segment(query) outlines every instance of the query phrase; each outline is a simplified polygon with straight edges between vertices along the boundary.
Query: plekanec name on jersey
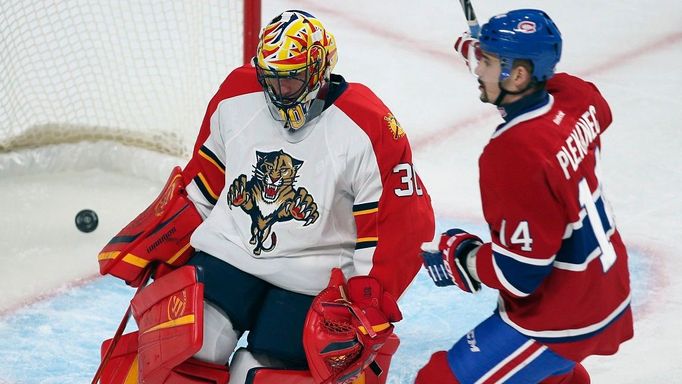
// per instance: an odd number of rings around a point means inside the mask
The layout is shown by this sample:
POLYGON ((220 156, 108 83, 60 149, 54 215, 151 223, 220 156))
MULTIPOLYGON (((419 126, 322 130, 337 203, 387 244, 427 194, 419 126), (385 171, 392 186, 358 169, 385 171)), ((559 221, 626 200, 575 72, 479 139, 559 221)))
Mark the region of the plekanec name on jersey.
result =
POLYGON ((572 171, 576 171, 580 163, 588 153, 588 149, 594 140, 598 137, 601 130, 596 114, 596 107, 590 105, 587 110, 581 116, 576 123, 575 127, 565 141, 565 145, 556 153, 556 157, 562 169, 567 180, 571 178, 568 167, 571 166, 572 171))

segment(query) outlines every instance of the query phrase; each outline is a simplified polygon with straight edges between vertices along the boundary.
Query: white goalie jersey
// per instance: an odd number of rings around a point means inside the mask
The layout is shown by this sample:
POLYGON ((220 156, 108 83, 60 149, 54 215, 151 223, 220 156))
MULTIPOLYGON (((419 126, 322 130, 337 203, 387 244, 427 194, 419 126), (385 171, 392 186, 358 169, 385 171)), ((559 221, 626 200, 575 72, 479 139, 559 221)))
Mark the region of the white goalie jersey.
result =
POLYGON ((413 169, 409 143, 397 120, 373 93, 363 85, 350 83, 340 96, 320 115, 298 130, 287 130, 271 116, 253 68, 246 66, 234 71, 227 79, 209 105, 192 157, 184 172, 189 196, 205 219, 192 235, 191 245, 240 269, 282 288, 304 294, 315 295, 326 287, 331 269, 339 266, 347 276, 374 275, 398 298, 420 268, 419 245, 434 235, 433 215, 428 195, 413 169))

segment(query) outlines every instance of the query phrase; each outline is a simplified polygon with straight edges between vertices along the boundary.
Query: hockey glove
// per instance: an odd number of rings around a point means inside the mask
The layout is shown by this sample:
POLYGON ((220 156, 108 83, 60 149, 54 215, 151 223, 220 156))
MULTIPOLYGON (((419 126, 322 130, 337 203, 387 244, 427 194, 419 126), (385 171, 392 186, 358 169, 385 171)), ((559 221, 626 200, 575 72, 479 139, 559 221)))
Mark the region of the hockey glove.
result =
POLYGON ((311 373, 317 383, 351 383, 369 368, 377 374, 389 367, 380 367, 375 361, 379 352, 393 332, 394 327, 392 323, 402 320, 402 315, 394 298, 384 290, 377 280, 369 276, 354 276, 346 283, 340 269, 334 268, 329 284, 314 300, 307 316, 304 328, 303 343, 311 373))
POLYGON ((456 41, 454 45, 455 51, 461 55, 470 71, 474 73, 480 54, 479 41, 478 39, 471 37, 470 32, 464 32, 456 41))
POLYGON ((427 242, 423 247, 422 257, 424 265, 435 284, 440 287, 444 286, 455 285, 466 292, 478 292, 481 288, 481 283, 473 278, 467 267, 466 259, 469 253, 482 244, 481 238, 459 229, 451 229, 446 232, 441 234, 437 250, 431 249, 423 249, 429 247, 427 242))

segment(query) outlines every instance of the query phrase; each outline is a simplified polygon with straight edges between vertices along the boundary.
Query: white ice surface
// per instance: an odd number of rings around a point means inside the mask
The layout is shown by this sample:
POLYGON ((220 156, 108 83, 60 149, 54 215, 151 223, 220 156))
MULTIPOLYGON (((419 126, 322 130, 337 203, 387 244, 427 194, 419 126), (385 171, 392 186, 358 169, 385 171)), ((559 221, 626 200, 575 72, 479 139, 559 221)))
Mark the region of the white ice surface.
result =
MULTIPOLYGON (((678 323, 682 313, 682 248, 677 238, 681 234, 682 136, 680 130, 682 77, 679 64, 682 59, 682 2, 667 0, 646 4, 632 0, 616 2, 495 0, 473 2, 481 20, 511 8, 536 7, 545 9, 561 28, 564 40, 563 58, 557 70, 580 75, 596 84, 611 104, 615 121, 603 137, 603 169, 607 196, 615 212, 616 222, 631 253, 636 334, 615 356, 589 358, 585 363, 595 383, 682 383, 682 332, 678 323)), ((175 160, 150 161, 146 154, 106 145, 83 148, 54 149, 54 153, 0 155, 0 383, 87 383, 96 367, 99 342, 113 334, 133 290, 111 278, 97 278, 96 253, 108 239, 154 198, 175 160), (98 211, 101 226, 91 234, 78 233, 73 224, 74 214, 85 207, 98 211)), ((441 228, 456 225, 483 231, 477 179, 477 158, 499 118, 492 107, 479 102, 475 82, 450 49, 455 37, 467 27, 457 1, 373 1, 347 0, 343 2, 263 0, 263 20, 288 8, 306 9, 321 18, 337 38, 340 59, 335 72, 371 87, 393 111, 412 140, 416 165, 432 197, 441 228)), ((410 383, 415 373, 433 351, 447 348, 461 335, 492 311, 495 293, 490 290, 479 296, 467 296, 454 289, 435 289, 423 272, 400 302, 406 319, 397 326, 403 343, 395 359, 389 383, 410 383)))

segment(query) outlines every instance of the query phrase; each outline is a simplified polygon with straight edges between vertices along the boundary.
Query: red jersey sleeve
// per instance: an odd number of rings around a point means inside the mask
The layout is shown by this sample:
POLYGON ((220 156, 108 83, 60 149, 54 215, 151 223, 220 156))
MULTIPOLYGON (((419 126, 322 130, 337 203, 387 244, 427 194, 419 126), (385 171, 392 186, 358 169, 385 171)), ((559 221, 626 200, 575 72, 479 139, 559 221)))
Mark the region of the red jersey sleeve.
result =
POLYGON ((381 181, 381 194, 378 201, 368 201, 362 198, 364 194, 362 190, 372 184, 367 180, 359 180, 354 213, 357 230, 356 254, 372 249, 370 275, 378 279, 395 297, 399 297, 411 282, 420 268, 421 262, 419 255, 421 243, 432 240, 435 228, 430 198, 413 166, 411 149, 407 136, 394 116, 382 102, 367 88, 358 84, 351 84, 349 89, 334 103, 341 109, 364 131, 370 140, 373 154, 368 161, 375 162, 374 167, 378 169, 381 181))

